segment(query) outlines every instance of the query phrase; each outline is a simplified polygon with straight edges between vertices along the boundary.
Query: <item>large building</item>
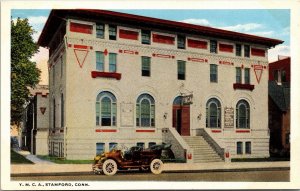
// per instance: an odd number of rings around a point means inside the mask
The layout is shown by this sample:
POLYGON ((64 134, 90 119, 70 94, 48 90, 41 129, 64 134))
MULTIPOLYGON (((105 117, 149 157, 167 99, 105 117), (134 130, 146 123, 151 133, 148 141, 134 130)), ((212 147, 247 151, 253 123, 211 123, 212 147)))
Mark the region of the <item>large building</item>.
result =
POLYGON ((49 96, 50 116, 49 154, 70 159, 90 159, 97 153, 107 151, 116 145, 125 146, 139 145, 145 147, 163 142, 170 143, 177 158, 184 158, 189 162, 218 161, 224 159, 224 155, 236 158, 269 157, 268 108, 268 59, 267 50, 284 41, 202 26, 103 10, 52 10, 38 42, 40 46, 49 48, 49 78, 50 92, 49 96))
POLYGON ((291 60, 290 57, 279 57, 278 61, 273 62, 269 64, 269 118, 270 140, 270 154, 282 156, 289 156, 290 152, 290 72, 290 64, 291 60))

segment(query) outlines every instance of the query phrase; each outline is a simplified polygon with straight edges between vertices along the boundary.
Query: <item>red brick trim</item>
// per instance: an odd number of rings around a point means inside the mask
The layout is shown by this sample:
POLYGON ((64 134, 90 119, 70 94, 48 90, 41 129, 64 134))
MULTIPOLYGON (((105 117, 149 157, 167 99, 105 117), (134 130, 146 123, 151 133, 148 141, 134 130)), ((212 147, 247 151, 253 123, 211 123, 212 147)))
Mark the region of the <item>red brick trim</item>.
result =
POLYGON ((211 130, 212 133, 221 133, 223 131, 221 130, 211 130))
POLYGON ((233 51, 233 45, 225 44, 220 43, 219 46, 219 51, 223 52, 227 52, 232 53, 233 51))
POLYGON ((226 65, 234 65, 234 63, 227 61, 219 61, 219 64, 226 65))
POLYGON ((121 78, 121 73, 105 72, 92 71, 91 74, 92 78, 102 77, 107 78, 114 78, 118 80, 122 79, 121 78))
POLYGON ((96 129, 95 132, 117 132, 117 130, 115 129, 96 129))
POLYGON ((138 32, 129 30, 121 29, 119 31, 119 38, 127 39, 132 40, 138 40, 138 32))
POLYGON ((250 133, 250 130, 236 130, 236 133, 250 133))
POLYGON ((202 49, 207 49, 207 42, 205 41, 196 40, 192 39, 188 39, 187 41, 188 47, 202 49))
POLYGON ((146 130, 142 129, 144 130, 140 129, 137 129, 136 132, 155 132, 154 128, 153 130, 150 130, 146 129, 148 130, 144 129, 146 130))
POLYGON ((265 50, 264 49, 252 48, 251 49, 251 55, 255 56, 264 57, 265 57, 265 50))
POLYGON ((83 33, 88 34, 92 34, 92 29, 93 29, 92 25, 83 24, 71 22, 70 25, 70 31, 73 32, 83 33))
POLYGON ((157 34, 153 34, 152 36, 153 38, 153 42, 158 43, 168 44, 173 45, 175 42, 175 37, 171 36, 157 34))
POLYGON ((208 62, 208 60, 203 58, 192 58, 188 57, 188 61, 197 62, 208 62))
POLYGON ((158 54, 153 53, 152 55, 153 57, 166 58, 170 58, 174 59, 176 57, 172 55, 158 54))
POLYGON ((234 83, 233 86, 234 90, 239 89, 248 90, 252 91, 253 90, 255 86, 250 84, 244 84, 234 83))

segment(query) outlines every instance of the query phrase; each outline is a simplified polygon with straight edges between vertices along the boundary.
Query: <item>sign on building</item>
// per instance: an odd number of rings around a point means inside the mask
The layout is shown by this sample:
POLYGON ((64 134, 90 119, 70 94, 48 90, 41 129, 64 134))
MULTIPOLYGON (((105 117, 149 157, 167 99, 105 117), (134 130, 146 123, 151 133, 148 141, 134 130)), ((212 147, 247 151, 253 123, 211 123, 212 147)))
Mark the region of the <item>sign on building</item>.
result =
POLYGON ((182 105, 189 105, 193 103, 193 94, 189 94, 191 95, 186 95, 182 96, 182 105))
POLYGON ((234 126, 234 109, 231 107, 225 107, 224 110, 224 128, 233 128, 234 126))

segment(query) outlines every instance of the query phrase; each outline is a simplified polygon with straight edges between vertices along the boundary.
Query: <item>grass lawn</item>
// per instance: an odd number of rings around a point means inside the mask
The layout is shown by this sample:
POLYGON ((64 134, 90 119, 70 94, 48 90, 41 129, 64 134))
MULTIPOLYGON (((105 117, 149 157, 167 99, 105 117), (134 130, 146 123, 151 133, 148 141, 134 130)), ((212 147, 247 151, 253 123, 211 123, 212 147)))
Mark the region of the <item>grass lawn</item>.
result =
POLYGON ((23 156, 19 154, 12 150, 11 151, 11 163, 14 164, 34 164, 29 160, 27 159, 23 156))
POLYGON ((93 160, 68 160, 60 158, 48 156, 46 155, 37 155, 37 157, 41 159, 46 160, 59 164, 92 164, 93 162, 93 160))

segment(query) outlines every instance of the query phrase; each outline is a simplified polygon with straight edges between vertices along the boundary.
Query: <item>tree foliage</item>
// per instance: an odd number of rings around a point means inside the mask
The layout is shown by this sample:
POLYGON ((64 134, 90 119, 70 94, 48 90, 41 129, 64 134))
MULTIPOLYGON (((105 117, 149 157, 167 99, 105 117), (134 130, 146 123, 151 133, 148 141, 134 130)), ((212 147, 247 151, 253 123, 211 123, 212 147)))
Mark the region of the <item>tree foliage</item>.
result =
POLYGON ((24 109, 24 105, 29 99, 29 87, 33 88, 39 81, 40 71, 36 66, 36 63, 30 60, 33 55, 38 52, 38 46, 33 40, 32 36, 35 32, 29 24, 27 19, 21 19, 19 18, 15 21, 11 20, 11 124, 18 124, 21 120, 22 113, 24 109))

